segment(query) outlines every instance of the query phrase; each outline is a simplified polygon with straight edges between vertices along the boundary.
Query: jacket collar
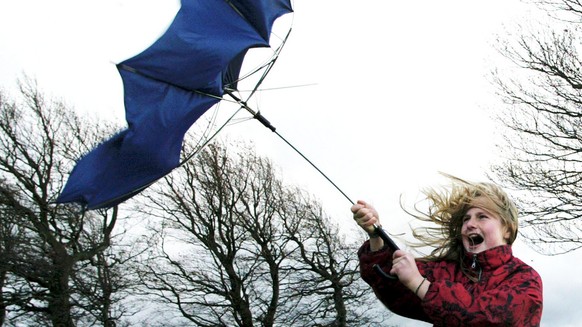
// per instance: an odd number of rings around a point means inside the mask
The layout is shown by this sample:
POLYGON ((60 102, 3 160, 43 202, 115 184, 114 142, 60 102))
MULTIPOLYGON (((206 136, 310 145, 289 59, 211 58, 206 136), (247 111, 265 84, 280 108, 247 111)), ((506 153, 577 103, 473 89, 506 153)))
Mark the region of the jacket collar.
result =
POLYGON ((512 251, 511 245, 501 245, 476 254, 472 253, 465 253, 465 261, 468 267, 476 266, 473 264, 476 263, 478 267, 484 270, 484 271, 493 270, 505 264, 510 261, 513 256, 512 251))

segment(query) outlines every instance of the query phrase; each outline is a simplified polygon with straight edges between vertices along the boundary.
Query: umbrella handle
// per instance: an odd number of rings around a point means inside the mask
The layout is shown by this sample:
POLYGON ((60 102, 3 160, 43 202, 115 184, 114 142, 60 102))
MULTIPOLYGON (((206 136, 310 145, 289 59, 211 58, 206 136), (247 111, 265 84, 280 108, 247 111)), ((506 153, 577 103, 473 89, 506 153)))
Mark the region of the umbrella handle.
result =
MULTIPOLYGON (((376 225, 374 225, 374 233, 377 233, 379 236, 384 242, 384 243, 388 245, 388 247, 394 251, 399 250, 399 248, 394 242, 382 228, 376 225)), ((382 269, 378 264, 373 264, 373 268, 376 272, 378 274, 384 279, 397 280, 398 278, 397 276, 385 273, 382 269)))

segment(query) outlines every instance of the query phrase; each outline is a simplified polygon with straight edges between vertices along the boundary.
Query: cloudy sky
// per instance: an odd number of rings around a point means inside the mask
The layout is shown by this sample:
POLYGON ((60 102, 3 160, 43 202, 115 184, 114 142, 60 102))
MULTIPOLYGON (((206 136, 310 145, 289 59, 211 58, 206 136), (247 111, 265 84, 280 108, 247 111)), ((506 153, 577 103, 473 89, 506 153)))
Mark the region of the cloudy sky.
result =
MULTIPOLYGON (((399 207, 400 196, 409 205, 417 198, 419 189, 440 182, 439 170, 471 180, 483 180, 489 164, 495 157, 494 141, 497 128, 489 121, 488 110, 497 103, 486 77, 497 57, 491 46, 497 36, 534 13, 518 0, 464 1, 294 0, 295 13, 278 20, 274 42, 292 25, 291 36, 279 60, 265 82, 264 91, 251 101, 276 128, 279 133, 301 151, 339 186, 352 200, 364 199, 373 203, 380 211, 384 226, 396 233, 409 233, 408 218, 399 207)), ((123 120, 123 89, 114 64, 142 51, 161 34, 171 21, 179 6, 177 0, 112 0, 90 1, 66 0, 0 0, 0 87, 13 93, 16 79, 26 74, 37 79, 41 89, 54 97, 61 98, 81 112, 107 119, 123 120)), ((228 126, 223 136, 253 140, 259 152, 269 156, 280 169, 283 178, 304 188, 319 198, 328 212, 343 226, 352 226, 349 202, 299 156, 272 133, 254 121, 228 126)), ((539 271, 544 281, 544 326, 575 326, 582 318, 579 304, 582 300, 582 266, 571 264, 581 259, 582 253, 550 257, 538 255, 518 241, 514 253, 539 271)), ((417 325, 395 317, 391 324, 417 325)))

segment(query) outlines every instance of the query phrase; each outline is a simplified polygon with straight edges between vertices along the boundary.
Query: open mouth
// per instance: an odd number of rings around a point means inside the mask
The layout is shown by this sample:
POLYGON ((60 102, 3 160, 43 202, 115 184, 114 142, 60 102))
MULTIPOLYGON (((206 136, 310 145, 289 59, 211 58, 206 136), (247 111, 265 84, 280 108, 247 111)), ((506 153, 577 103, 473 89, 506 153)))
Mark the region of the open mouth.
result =
POLYGON ((470 243, 472 247, 477 246, 482 243, 483 243, 484 239, 483 237, 477 234, 473 234, 468 236, 469 243, 470 243))

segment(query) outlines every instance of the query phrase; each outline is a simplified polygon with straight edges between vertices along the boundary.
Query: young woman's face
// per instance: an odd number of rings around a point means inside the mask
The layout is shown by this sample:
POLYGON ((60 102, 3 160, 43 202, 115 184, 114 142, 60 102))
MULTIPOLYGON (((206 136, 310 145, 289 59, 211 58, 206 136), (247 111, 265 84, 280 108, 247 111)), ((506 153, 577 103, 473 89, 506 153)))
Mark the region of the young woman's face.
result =
POLYGON ((463 220, 463 223, 461 231, 463 245, 467 252, 472 253, 479 253, 494 247, 507 244, 507 240, 510 235, 509 231, 503 226, 499 217, 480 207, 473 207, 468 210, 463 220))

